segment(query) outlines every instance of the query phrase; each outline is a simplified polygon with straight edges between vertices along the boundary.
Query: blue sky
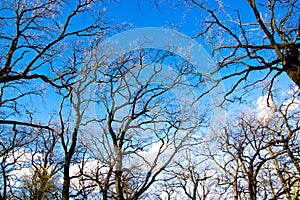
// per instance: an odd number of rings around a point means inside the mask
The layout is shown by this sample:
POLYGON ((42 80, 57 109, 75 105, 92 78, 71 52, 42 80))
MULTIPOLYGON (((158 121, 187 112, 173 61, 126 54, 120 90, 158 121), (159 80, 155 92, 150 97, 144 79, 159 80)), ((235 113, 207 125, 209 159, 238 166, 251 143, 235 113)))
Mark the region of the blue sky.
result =
POLYGON ((118 3, 115 3, 110 6, 108 6, 107 11, 109 18, 119 23, 127 22, 138 28, 143 27, 164 27, 173 28, 178 30, 185 34, 191 35, 195 30, 195 21, 197 17, 194 12, 193 17, 191 12, 187 12, 185 5, 176 6, 172 6, 171 3, 162 3, 157 6, 150 1, 140 0, 134 0, 130 1, 122 1, 118 3))
MULTIPOLYGON (((199 8, 194 8, 190 10, 183 4, 176 6, 169 2, 160 4, 159 3, 158 8, 152 1, 144 0, 122 0, 118 3, 115 2, 103 4, 105 8, 106 6, 107 18, 108 20, 113 21, 117 24, 122 24, 125 22, 133 25, 131 26, 139 28, 144 27, 165 27, 178 30, 180 32, 189 36, 194 36, 200 28, 201 24, 199 24, 203 16, 199 8)), ((235 0, 230 0, 226 2, 232 9, 238 8, 241 11, 241 15, 245 17, 246 20, 251 18, 252 14, 247 11, 248 4, 246 0, 241 0, 237 4, 235 0)), ((283 79, 282 78, 284 84, 290 84, 291 82, 289 78, 288 79, 286 75, 282 75, 283 79)), ((254 103, 261 94, 259 91, 255 91, 257 95, 254 99, 254 103)), ((230 85, 231 81, 225 81, 226 86, 230 85)), ((199 44, 203 43, 198 39, 199 44)), ((86 19, 83 19, 82 23, 84 23, 86 19)), ((205 50, 209 52, 209 48, 205 50)), ((131 29, 128 26, 127 29, 131 29)))
MULTIPOLYGON (((200 9, 195 7, 189 10, 185 4, 186 3, 182 3, 179 5, 175 5, 174 2, 183 2, 185 1, 158 1, 160 2, 158 6, 153 3, 155 1, 143 0, 122 0, 118 2, 105 3, 101 9, 106 9, 107 20, 114 22, 114 24, 129 24, 133 26, 125 26, 126 28, 119 31, 124 31, 132 28, 153 27, 163 27, 177 30, 182 33, 188 36, 193 36, 197 34, 202 25, 201 22, 203 19, 203 14, 200 9)), ((233 10, 238 9, 244 22, 249 21, 253 18, 253 13, 248 11, 249 6, 246 0, 240 0, 237 4, 235 0, 227 0, 225 6, 229 7, 233 10)), ((248 94, 252 97, 254 103, 262 95, 261 90, 255 90, 248 94)), ((281 80, 281 85, 286 86, 291 83, 290 79, 284 74, 282 74, 279 79, 281 80)), ((234 80, 232 79, 223 82, 228 91, 234 80)), ((263 76, 266 72, 259 72, 249 77, 252 79, 263 76)), ((208 1, 211 7, 218 8, 218 5, 213 5, 215 1, 208 1)), ((195 39, 202 45, 205 43, 199 39, 195 39)), ((233 69, 226 69, 225 73, 221 75, 228 74, 228 70, 235 70, 233 69)), ((205 46, 204 47, 209 54, 210 52, 209 48, 205 46)), ((238 90, 234 93, 238 96, 238 90)))
MULTIPOLYGON (((139 28, 144 27, 165 27, 178 30, 180 32, 189 36, 194 36, 201 27, 200 20, 202 20, 203 16, 200 9, 198 8, 187 9, 186 5, 182 3, 178 6, 174 5, 174 1, 170 1, 166 3, 160 3, 157 7, 152 1, 142 0, 129 0, 127 1, 122 1, 118 3, 113 3, 107 6, 107 12, 109 20, 113 20, 118 23, 126 22, 131 24, 135 27, 139 28)), ((253 13, 249 11, 249 6, 246 0, 241 0, 237 2, 232 0, 227 1, 225 6, 229 6, 233 10, 237 9, 240 10, 240 14, 244 22, 253 19, 253 13)), ((280 76, 287 85, 290 81, 285 74, 280 76)), ((203 45, 203 43, 199 38, 198 42, 203 45)), ((209 4, 213 4, 214 1, 209 1, 208 0, 209 4)), ((218 6, 212 5, 213 8, 218 6)), ((209 52, 208 48, 205 49, 209 52)), ((176 1, 179 2, 184 2, 182 1, 176 1)))
MULTIPOLYGON (((115 3, 107 4, 107 11, 109 19, 114 20, 119 23, 127 22, 132 24, 136 27, 145 27, 149 26, 174 28, 185 34, 192 36, 192 35, 197 34, 199 24, 199 20, 202 20, 203 16, 201 10, 198 8, 189 9, 186 4, 182 1, 162 1, 157 5, 153 3, 155 1, 143 0, 122 0, 121 2, 115 3)), ((246 18, 251 17, 252 13, 247 12, 246 8, 248 7, 246 0, 240 0, 238 4, 236 1, 228 0, 230 1, 226 1, 226 5, 230 5, 233 10, 238 9, 242 11, 241 16, 246 18)), ((209 4, 216 7, 214 1, 209 1, 209 4)))

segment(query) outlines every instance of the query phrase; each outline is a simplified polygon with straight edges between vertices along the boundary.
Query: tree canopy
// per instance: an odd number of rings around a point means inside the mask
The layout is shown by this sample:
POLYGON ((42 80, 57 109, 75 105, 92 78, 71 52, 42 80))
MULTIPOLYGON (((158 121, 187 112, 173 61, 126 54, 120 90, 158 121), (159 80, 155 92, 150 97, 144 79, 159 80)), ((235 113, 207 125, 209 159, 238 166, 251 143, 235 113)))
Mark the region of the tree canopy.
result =
POLYGON ((233 6, 233 2, 229 2, 217 1, 214 3, 207 1, 185 1, 195 9, 203 10, 206 14, 204 19, 200 22, 203 28, 194 37, 204 37, 211 47, 212 53, 218 63, 217 71, 224 69, 225 73, 223 80, 234 77, 237 77, 231 88, 227 93, 230 94, 234 92, 236 88, 246 82, 246 85, 252 85, 269 79, 269 89, 271 90, 273 84, 282 73, 286 73, 293 82, 299 87, 300 85, 300 56, 299 52, 300 44, 300 30, 299 3, 297 0, 291 1, 279 1, 275 0, 269 1, 260 1, 250 0, 240 2, 241 6, 233 6), (264 76, 251 80, 251 76, 258 71, 264 71, 264 76), (226 73, 227 68, 230 73, 226 73))
MULTIPOLYGON (((134 28, 130 20, 123 23, 110 18, 123 14, 109 12, 122 3, 115 1, 93 0, 2 0, 0 6, 0 199, 115 199, 119 200, 156 199, 299 199, 300 175, 299 116, 300 56, 299 52, 300 26, 300 3, 296 0, 253 0, 241 1, 239 6, 235 1, 151 1, 146 11, 159 13, 164 9, 168 11, 169 17, 189 21, 189 29, 185 29, 178 21, 164 22, 168 29, 175 28, 177 36, 193 42, 189 48, 179 43, 173 35, 169 35, 170 41, 179 45, 165 44, 165 48, 151 48, 155 37, 145 34, 139 35, 140 41, 132 41, 134 37, 125 37, 118 46, 133 46, 140 43, 141 48, 134 48, 122 53, 113 48, 116 41, 107 40, 117 33, 122 37, 122 32, 134 28), (204 72, 191 61, 196 58, 203 60, 204 67, 213 69, 204 72), (218 93, 222 94, 222 104, 214 105, 214 98, 219 98, 218 93), (276 84, 286 78, 292 81, 286 85, 276 84), (224 85, 227 90, 224 95, 216 89, 224 85), (197 49, 197 43, 203 44, 203 49, 197 49), (213 106, 222 107, 216 113, 213 106), (187 31, 189 36, 179 33, 187 31)), ((136 1, 126 8, 135 9, 143 15, 145 2, 136 1)))

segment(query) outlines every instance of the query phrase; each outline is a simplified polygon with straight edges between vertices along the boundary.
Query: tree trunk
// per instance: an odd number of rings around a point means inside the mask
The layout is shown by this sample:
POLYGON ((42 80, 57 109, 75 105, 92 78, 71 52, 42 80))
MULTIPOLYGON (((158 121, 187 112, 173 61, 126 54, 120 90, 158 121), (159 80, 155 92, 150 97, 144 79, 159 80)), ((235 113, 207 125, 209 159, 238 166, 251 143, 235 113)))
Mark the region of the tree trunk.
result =
POLYGON ((62 200, 68 200, 69 198, 70 179, 70 175, 69 172, 70 174, 69 168, 70 170, 70 155, 68 154, 67 153, 64 164, 63 179, 63 183, 62 196, 62 200))
POLYGON ((116 154, 116 165, 115 180, 115 184, 116 190, 117 200, 124 200, 123 190, 122 185, 122 154, 120 148, 116 147, 115 146, 116 154))
POLYGON ((290 52, 289 51, 289 56, 288 54, 283 62, 283 65, 285 70, 287 74, 291 79, 293 82, 297 84, 300 89, 300 54, 298 49, 295 50, 290 52))
POLYGON ((296 83, 296 84, 300 89, 300 66, 296 67, 295 67, 287 69, 286 74, 287 72, 287 74, 294 83, 296 83))

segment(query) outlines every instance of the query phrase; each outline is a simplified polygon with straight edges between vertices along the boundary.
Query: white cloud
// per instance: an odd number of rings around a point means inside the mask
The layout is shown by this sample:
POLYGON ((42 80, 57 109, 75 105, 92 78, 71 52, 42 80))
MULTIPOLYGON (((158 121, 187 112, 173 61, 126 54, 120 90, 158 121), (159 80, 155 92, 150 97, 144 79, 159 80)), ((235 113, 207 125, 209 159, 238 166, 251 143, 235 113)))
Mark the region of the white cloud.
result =
POLYGON ((279 108, 280 108, 283 113, 286 114, 291 113, 294 111, 295 111, 300 108, 300 100, 294 97, 295 91, 290 91, 292 90, 288 91, 287 92, 289 98, 285 97, 287 96, 286 94, 282 94, 285 100, 279 104, 275 104, 271 97, 269 99, 267 95, 259 97, 256 103, 257 103, 257 107, 255 111, 257 114, 259 120, 263 120, 264 121, 274 118, 274 111, 279 108))
POLYGON ((270 97, 269 100, 267 95, 259 97, 256 103, 257 103, 257 107, 256 109, 257 115, 259 120, 261 120, 265 121, 271 118, 272 116, 273 110, 272 112, 272 107, 274 107, 274 103, 270 97))
MULTIPOLYGON (((83 172, 83 174, 88 175, 92 177, 95 177, 96 173, 101 173, 105 174, 108 172, 109 168, 107 167, 103 167, 99 161, 97 160, 92 159, 90 160, 83 162, 85 163, 81 162, 71 166, 70 169, 70 176, 72 176, 76 177, 77 175, 81 176, 83 172)), ((82 180, 79 178, 74 178, 72 179, 71 180, 71 187, 73 187, 75 189, 80 190, 80 189, 90 185, 94 185, 94 182, 91 180, 82 180)), ((95 193, 99 192, 99 188, 96 187, 94 191, 95 193)), ((59 181, 62 183, 63 182, 63 178, 59 181)))

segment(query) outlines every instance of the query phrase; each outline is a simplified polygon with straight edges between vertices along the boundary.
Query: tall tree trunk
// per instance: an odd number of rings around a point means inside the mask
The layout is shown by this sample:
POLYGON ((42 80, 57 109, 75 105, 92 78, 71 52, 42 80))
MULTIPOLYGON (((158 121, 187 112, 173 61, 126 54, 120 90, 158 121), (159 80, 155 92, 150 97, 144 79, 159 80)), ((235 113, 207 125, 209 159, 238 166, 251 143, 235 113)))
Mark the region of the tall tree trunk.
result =
POLYGON ((69 198, 70 179, 70 170, 69 172, 70 168, 70 154, 68 153, 67 152, 64 164, 63 179, 63 183, 62 196, 62 200, 68 200, 69 198))
POLYGON ((297 85, 300 89, 300 64, 299 66, 295 66, 287 68, 286 72, 287 74, 293 82, 297 84, 297 85))
POLYGON ((120 148, 116 147, 115 146, 116 154, 116 166, 115 179, 115 183, 117 199, 120 200, 124 200, 123 190, 122 185, 122 154, 120 148))

